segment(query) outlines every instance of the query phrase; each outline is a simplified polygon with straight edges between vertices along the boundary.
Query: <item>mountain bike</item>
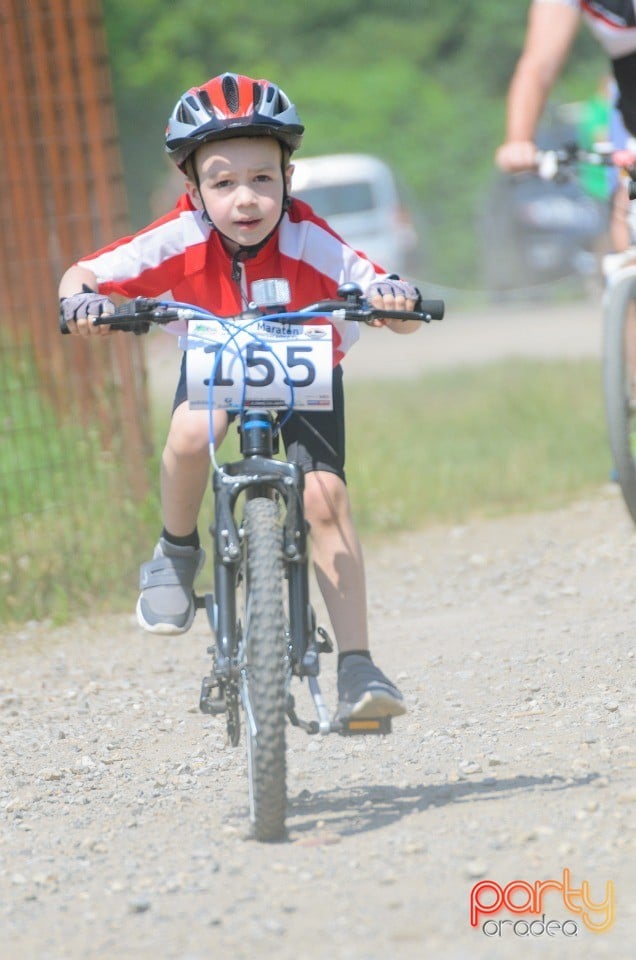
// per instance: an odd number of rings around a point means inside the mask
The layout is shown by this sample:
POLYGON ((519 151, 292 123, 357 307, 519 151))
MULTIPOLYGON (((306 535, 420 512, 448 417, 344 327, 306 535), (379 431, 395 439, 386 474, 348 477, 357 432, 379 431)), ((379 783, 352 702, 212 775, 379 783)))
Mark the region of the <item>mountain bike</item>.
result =
MULTIPOLYGON (((608 436, 617 480, 625 503, 632 518, 636 523, 636 241, 626 250, 617 254, 607 254, 603 259, 603 272, 604 278, 602 367, 604 402, 608 436)), ((611 144, 601 144, 590 150, 584 150, 572 145, 556 151, 547 151, 540 155, 538 168, 540 176, 553 177, 583 162, 599 166, 615 167, 629 178, 628 188, 630 200, 636 199, 636 153, 630 150, 614 150, 611 144)))
POLYGON ((215 641, 208 647, 212 668, 202 682, 199 705, 204 714, 225 714, 229 743, 238 746, 243 716, 247 754, 250 818, 255 839, 276 842, 284 837, 286 812, 286 721, 310 734, 385 734, 391 731, 391 717, 363 719, 331 719, 319 687, 320 655, 334 649, 327 632, 317 625, 309 593, 307 526, 303 509, 304 476, 299 465, 276 457, 281 424, 292 410, 331 408, 332 327, 325 319, 360 322, 381 318, 428 321, 443 318, 444 301, 426 300, 416 312, 373 310, 354 283, 340 286, 337 299, 320 301, 292 313, 280 306, 288 301, 287 281, 269 280, 252 284, 253 303, 239 316, 222 318, 189 304, 141 298, 120 305, 115 312, 96 321, 136 333, 146 333, 150 325, 187 324, 181 343, 187 351, 188 402, 193 409, 224 409, 237 417, 241 459, 218 464, 210 431, 214 517, 210 530, 213 542, 214 592, 195 597, 196 606, 205 610, 215 641), (306 721, 297 715, 293 683, 307 681, 316 716, 306 721))

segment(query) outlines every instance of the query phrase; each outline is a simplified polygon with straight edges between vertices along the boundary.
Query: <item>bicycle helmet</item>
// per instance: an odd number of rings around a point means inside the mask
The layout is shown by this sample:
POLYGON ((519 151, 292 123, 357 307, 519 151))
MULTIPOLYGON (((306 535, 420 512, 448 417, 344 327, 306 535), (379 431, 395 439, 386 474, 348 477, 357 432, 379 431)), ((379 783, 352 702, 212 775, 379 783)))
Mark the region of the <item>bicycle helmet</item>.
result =
POLYGON ((178 101, 169 119, 165 135, 165 151, 182 171, 188 157, 203 143, 243 136, 270 136, 278 140, 291 153, 300 146, 304 129, 294 105, 278 86, 264 79, 256 80, 233 73, 225 73, 210 80, 200 87, 191 88, 178 101))

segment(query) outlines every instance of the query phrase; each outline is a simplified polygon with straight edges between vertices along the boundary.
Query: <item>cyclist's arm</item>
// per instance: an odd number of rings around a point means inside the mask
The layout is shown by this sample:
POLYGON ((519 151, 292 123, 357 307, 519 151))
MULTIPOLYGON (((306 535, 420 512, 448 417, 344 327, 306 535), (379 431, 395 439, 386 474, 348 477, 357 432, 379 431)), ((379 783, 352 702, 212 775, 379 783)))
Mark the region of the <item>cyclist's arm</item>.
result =
POLYGON ((98 289, 98 283, 96 275, 89 269, 76 265, 74 265, 65 272, 59 284, 59 297, 61 298, 70 296, 81 291, 85 285, 96 292, 98 289))
POLYGON ((509 172, 532 168, 536 151, 535 134, 549 94, 567 59, 579 26, 580 13, 577 7, 562 2, 536 2, 531 5, 524 48, 512 78, 508 92, 506 122, 506 139, 496 153, 497 166, 509 172))

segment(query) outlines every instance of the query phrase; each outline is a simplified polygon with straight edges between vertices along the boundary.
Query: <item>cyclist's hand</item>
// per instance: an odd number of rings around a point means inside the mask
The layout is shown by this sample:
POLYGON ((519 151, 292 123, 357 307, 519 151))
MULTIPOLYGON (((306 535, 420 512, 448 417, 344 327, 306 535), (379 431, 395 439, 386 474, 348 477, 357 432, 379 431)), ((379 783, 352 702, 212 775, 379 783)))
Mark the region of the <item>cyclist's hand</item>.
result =
POLYGON ((59 322, 61 329, 80 336, 89 336, 93 335, 104 336, 110 335, 112 331, 110 326, 93 326, 94 319, 103 315, 110 315, 114 313, 116 307, 109 298, 93 291, 85 290, 60 300, 59 322))
POLYGON ((496 152, 495 159, 496 165, 503 171, 509 173, 516 173, 536 169, 537 147, 533 141, 511 141, 501 145, 496 152))
MULTIPOLYGON (((365 297, 374 309, 401 310, 413 311, 417 309, 421 301, 421 295, 417 287, 406 281, 395 278, 375 281, 368 287, 365 293, 365 297)), ((377 319, 368 321, 370 326, 381 327, 386 325, 397 332, 405 333, 418 328, 418 321, 402 321, 377 319)))

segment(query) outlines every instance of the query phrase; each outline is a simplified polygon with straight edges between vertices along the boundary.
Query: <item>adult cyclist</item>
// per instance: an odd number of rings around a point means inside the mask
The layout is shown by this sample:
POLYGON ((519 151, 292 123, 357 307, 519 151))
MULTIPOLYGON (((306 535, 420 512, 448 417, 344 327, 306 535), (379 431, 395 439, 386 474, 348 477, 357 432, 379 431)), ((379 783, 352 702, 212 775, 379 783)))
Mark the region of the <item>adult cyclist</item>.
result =
MULTIPOLYGON (((582 18, 598 40, 609 57, 617 88, 616 108, 629 135, 636 138, 636 0, 531 0, 523 51, 515 69, 508 92, 507 105, 506 139, 496 152, 496 163, 504 171, 510 173, 525 171, 535 168, 537 150, 535 134, 549 95, 568 58, 582 18)), ((613 247, 620 251, 629 245, 630 239, 627 221, 628 201, 626 189, 619 189, 614 202, 611 232, 613 247)))

